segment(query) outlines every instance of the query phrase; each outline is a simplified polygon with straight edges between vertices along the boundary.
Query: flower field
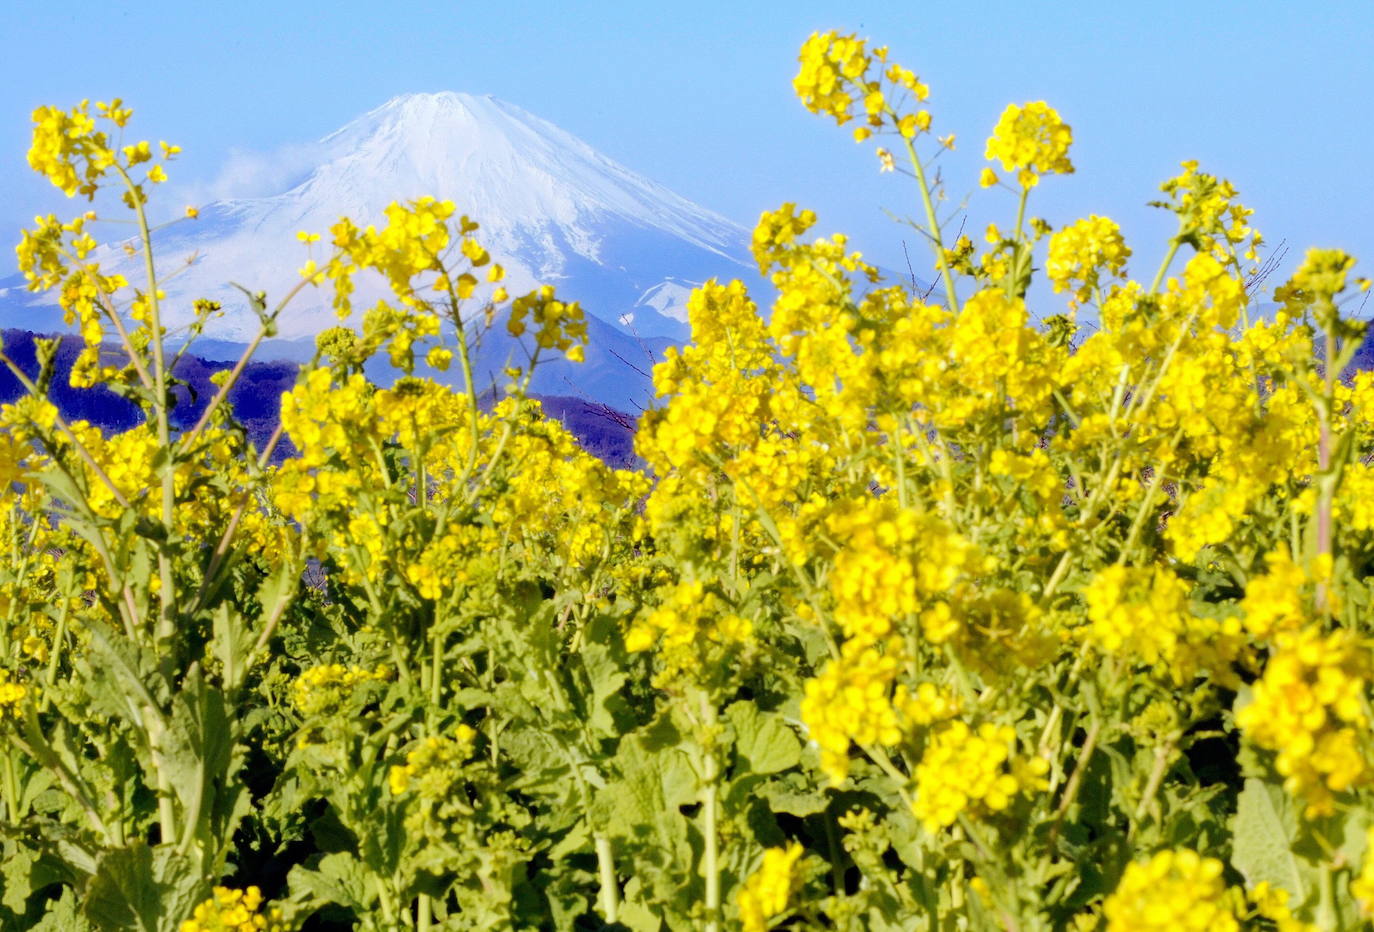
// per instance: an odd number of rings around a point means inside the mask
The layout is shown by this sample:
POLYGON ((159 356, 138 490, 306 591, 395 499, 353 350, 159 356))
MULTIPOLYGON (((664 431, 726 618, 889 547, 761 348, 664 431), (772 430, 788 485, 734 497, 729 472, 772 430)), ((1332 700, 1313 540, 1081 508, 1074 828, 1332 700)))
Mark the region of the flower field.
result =
MULTIPOLYGON (((882 279, 842 235, 816 237, 814 213, 787 203, 759 220, 753 253, 775 296, 712 280, 691 296, 692 341, 661 361, 635 443, 647 471, 615 470, 583 451, 526 391, 542 358, 582 359, 587 318, 549 287, 509 295, 477 221, 443 200, 391 205, 384 225, 302 232, 300 286, 284 297, 245 292, 260 321, 258 336, 191 427, 174 425, 176 342, 165 327, 153 233, 168 218, 153 196, 178 148, 127 139, 132 113, 119 101, 35 111, 30 165, 73 199, 121 198, 147 278, 130 282, 98 265, 103 213, 38 217, 17 248, 32 290, 54 291, 85 348, 69 374, 72 386, 102 385, 136 404, 143 422, 119 434, 65 418, 49 399, 56 343, 41 343, 36 378, 0 352, 29 394, 0 412, 0 471, 6 481, 0 585, 0 929, 115 930, 537 929, 722 930, 1359 929, 1374 915, 1374 590, 1374 373, 1345 371, 1364 337, 1353 257, 1313 248, 1259 316, 1257 233, 1233 186, 1190 161, 1161 187, 1157 206, 1178 219, 1161 266, 1137 281, 1120 228, 1096 215, 1056 230, 1031 212, 1041 185, 1071 184, 1072 129, 1042 100, 1007 107, 986 143, 985 196, 1016 205, 980 242, 949 234, 932 158, 947 147, 920 77, 862 39, 832 33, 807 39, 793 87, 805 107, 877 150, 878 166, 909 175, 940 281, 930 296, 882 279), (317 356, 282 397, 277 433, 255 445, 226 400, 254 351, 302 291, 325 296, 349 322, 319 335, 317 356), (494 407, 472 377, 473 348, 496 327, 525 341, 494 407), (1025 301, 1037 274, 1062 298, 1048 317, 1025 301), (389 299, 354 309, 362 278, 385 281, 389 299), (401 373, 389 387, 363 375, 375 356, 401 373)), ((199 301, 192 338, 223 309, 199 301)))

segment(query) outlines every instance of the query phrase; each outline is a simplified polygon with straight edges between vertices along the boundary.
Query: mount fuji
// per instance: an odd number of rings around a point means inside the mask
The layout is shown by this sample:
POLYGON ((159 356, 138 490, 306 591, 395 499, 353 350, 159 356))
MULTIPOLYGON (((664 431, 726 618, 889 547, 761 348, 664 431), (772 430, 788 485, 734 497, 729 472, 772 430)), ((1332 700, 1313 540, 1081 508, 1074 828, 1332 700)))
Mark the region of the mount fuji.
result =
MULTIPOLYGON (((228 355, 252 335, 257 322, 233 282, 267 293, 269 302, 295 285, 308 253, 295 237, 298 231, 323 233, 314 257, 323 258, 329 227, 344 215, 360 225, 383 224, 386 205, 427 195, 453 201, 457 209, 482 225, 476 237, 506 269, 510 293, 517 294, 543 283, 555 285, 561 298, 580 301, 588 315, 590 340, 584 365, 553 361, 536 378, 534 390, 550 394, 576 395, 631 411, 650 399, 647 372, 664 347, 687 338, 686 299, 694 285, 712 277, 759 283, 745 228, 692 203, 606 157, 555 125, 496 98, 446 92, 398 96, 318 141, 312 163, 272 196, 215 201, 201 208, 198 219, 175 222, 155 234, 154 247, 165 282, 165 318, 172 329, 188 323, 194 298, 220 300, 225 309, 192 352, 228 355)), ((301 292, 279 319, 280 338, 265 345, 263 358, 309 358, 314 334, 337 323, 326 286, 301 292)), ((52 294, 28 294, 18 276, 0 282, 0 326, 49 331, 63 329, 52 294)), ((493 330, 478 359, 484 375, 496 384, 515 343, 493 330)), ((108 246, 96 256, 106 271, 119 271, 135 284, 142 280, 141 260, 130 260, 118 246, 108 246)), ((355 306, 363 307, 385 294, 381 279, 359 283, 355 306)))

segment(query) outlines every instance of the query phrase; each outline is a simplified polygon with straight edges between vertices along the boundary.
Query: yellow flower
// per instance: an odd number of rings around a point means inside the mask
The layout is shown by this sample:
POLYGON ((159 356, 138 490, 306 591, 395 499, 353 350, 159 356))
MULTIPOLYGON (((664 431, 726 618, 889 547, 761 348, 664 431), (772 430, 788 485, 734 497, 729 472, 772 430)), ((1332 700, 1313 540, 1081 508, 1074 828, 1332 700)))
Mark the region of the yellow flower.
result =
POLYGON ((291 685, 291 701, 301 715, 307 717, 332 714, 344 703, 349 693, 363 683, 384 681, 390 677, 390 672, 384 665, 371 670, 361 667, 338 664, 327 664, 310 668, 302 672, 291 685))
POLYGON ((185 920, 180 927, 180 932, 285 932, 286 928, 281 909, 273 907, 263 912, 263 897, 258 887, 252 885, 245 890, 240 890, 216 886, 211 897, 197 906, 191 919, 185 920))
POLYGON ((441 371, 447 370, 453 358, 453 352, 449 349, 442 347, 432 347, 426 355, 426 363, 430 366, 441 371))
POLYGON ((1071 128, 1061 120, 1057 112, 1042 100, 1019 106, 1009 105, 1003 113, 987 143, 986 159, 1000 161, 1004 171, 1017 171, 1022 187, 1033 187, 1041 174, 1072 173, 1074 169, 1068 157, 1072 136, 1071 128))
POLYGON ((785 848, 770 848, 766 850, 759 868, 747 878, 738 895, 740 923, 744 932, 765 932, 787 909, 789 901, 797 890, 800 882, 796 866, 804 850, 800 844, 792 842, 785 848))
POLYGON ((1274 638, 1275 649, 1260 680, 1253 685, 1253 702, 1238 711, 1235 719, 1248 739, 1260 747, 1277 752, 1275 766, 1290 793, 1305 801, 1308 817, 1327 815, 1335 811, 1335 795, 1369 784, 1374 778, 1369 746, 1369 721, 1365 709, 1365 697, 1374 667, 1368 648, 1347 628, 1327 634, 1312 626, 1280 632, 1274 638))
POLYGON ((1132 252, 1125 243, 1118 226, 1108 218, 1093 215, 1068 226, 1051 236, 1045 272, 1057 293, 1075 287, 1072 304, 1076 305, 1088 301, 1100 286, 1102 273, 1124 278, 1126 262, 1132 252))
POLYGON ((196 219, 199 215, 199 211, 197 207, 188 205, 185 209, 185 216, 190 219, 196 219))
POLYGON ((1016 795, 1044 788, 1048 762, 1038 757, 1022 760, 1014 758, 1016 735, 1011 727, 984 723, 974 733, 964 721, 952 720, 934 733, 915 771, 917 794, 913 804, 914 814, 932 834, 951 825, 965 812, 976 817, 1005 810, 1016 795))
POLYGON ((1240 625, 1235 619, 1220 620, 1195 616, 1189 607, 1187 588, 1173 572, 1161 567, 1148 568, 1113 565, 1098 572, 1084 592, 1089 624, 1082 636, 1105 652, 1166 671, 1175 683, 1185 684, 1201 671, 1229 680, 1231 662, 1241 650, 1240 625))
MULTIPOLYGON (((1231 248, 1249 238, 1248 256, 1262 241, 1261 235, 1247 224, 1253 211, 1236 202, 1237 190, 1230 182, 1198 170, 1198 161, 1190 160, 1181 163, 1184 171, 1161 185, 1161 189, 1170 199, 1166 202, 1158 202, 1155 206, 1165 207, 1179 216, 1181 228, 1175 238, 1178 242, 1190 243, 1200 252, 1209 253, 1220 262, 1234 264, 1231 248)), ((1285 302, 1285 297, 1276 295, 1276 301, 1285 302)))
POLYGON ((1187 932, 1239 932, 1239 924, 1226 896, 1226 888, 1221 876, 1224 866, 1219 860, 1202 857, 1191 849, 1163 850, 1146 863, 1134 862, 1127 867, 1117 888, 1102 905, 1109 932, 1187 932))
POLYGON ((801 67, 793 83, 796 92, 808 110, 814 113, 831 115, 839 125, 851 119, 850 109, 855 103, 856 92, 851 90, 866 73, 872 60, 865 50, 865 42, 853 35, 842 36, 833 31, 825 34, 814 34, 803 44, 799 57, 801 67))
POLYGON ((401 795, 412 790, 425 799, 442 799, 450 794, 453 786, 461 777, 462 766, 472 755, 476 731, 467 725, 459 723, 452 737, 432 736, 424 739, 414 748, 407 753, 405 765, 393 765, 388 772, 388 784, 393 795, 401 795))
POLYGON ((894 746, 903 738, 902 724, 894 701, 893 686, 898 670, 900 646, 895 639, 887 643, 887 653, 851 639, 843 645, 841 659, 828 663, 818 676, 805 682, 800 714, 811 738, 820 748, 820 763, 832 786, 841 785, 848 775, 850 742, 866 745, 894 746))
POLYGON ((520 337, 525 333, 527 319, 535 325, 533 337, 536 345, 542 349, 556 349, 575 362, 581 362, 587 338, 587 324, 583 310, 578 302, 566 303, 555 299, 553 286, 545 285, 512 301, 506 327, 512 336, 520 337))
POLYGON ((11 679, 11 675, 8 670, 0 669, 0 723, 6 719, 17 720, 22 716, 22 705, 30 690, 28 686, 11 679))
POLYGON ((1338 249, 1321 249, 1313 248, 1308 250, 1301 265, 1290 280, 1275 292, 1275 300, 1283 302, 1287 311, 1294 316, 1299 316, 1309 307, 1315 306, 1319 312, 1333 313, 1335 308, 1328 308, 1337 296, 1346 289, 1349 272, 1356 263, 1355 258, 1338 249))
POLYGON ((1307 590, 1318 578, 1293 562, 1286 546, 1266 556, 1267 570, 1265 574, 1252 577, 1247 585, 1242 605, 1245 627, 1257 639, 1270 639, 1279 631, 1291 631, 1302 627, 1310 616, 1307 590))
POLYGON ((729 604, 713 591, 708 591, 703 581, 681 581, 658 606, 645 612, 628 630, 625 641, 627 650, 638 653, 656 647, 662 668, 656 679, 658 683, 684 677, 697 676, 704 657, 735 652, 749 643, 754 635, 752 623, 734 612, 729 604))

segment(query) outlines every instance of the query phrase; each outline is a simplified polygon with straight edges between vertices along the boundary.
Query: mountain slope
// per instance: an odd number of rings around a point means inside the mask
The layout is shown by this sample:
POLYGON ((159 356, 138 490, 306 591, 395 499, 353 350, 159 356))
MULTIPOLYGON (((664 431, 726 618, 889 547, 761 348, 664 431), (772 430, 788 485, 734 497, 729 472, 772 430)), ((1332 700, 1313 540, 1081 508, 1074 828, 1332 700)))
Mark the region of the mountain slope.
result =
MULTIPOLYGON (((477 237, 506 268, 512 294, 548 282, 607 326, 593 328, 607 345, 604 357, 644 356, 638 342, 687 337, 685 302, 692 286, 711 277, 758 280, 749 256, 746 230, 616 163, 552 124, 497 99, 448 92, 399 96, 318 141, 314 165, 282 191, 269 197, 220 201, 202 207, 198 219, 177 222, 158 232, 154 243, 162 273, 177 272, 164 283, 166 319, 172 328, 186 324, 193 299, 207 296, 223 303, 227 312, 206 330, 226 356, 255 330, 255 320, 232 281, 277 298, 294 286, 308 251, 295 237, 302 230, 325 234, 314 255, 323 256, 330 226, 345 215, 361 225, 382 223, 385 205, 426 195, 454 201, 457 209, 483 224, 477 237)), ((337 323, 325 288, 301 292, 279 323, 284 342, 267 347, 267 354, 299 358, 312 335, 337 323)), ((647 382, 628 365, 608 363, 567 374, 573 389, 621 406, 643 402, 647 382)), ((45 331, 62 327, 54 308, 24 291, 20 279, 0 280, 0 325, 45 331)), ((139 283, 142 267, 115 245, 97 255, 103 265, 139 283)), ((386 294, 381 281, 360 278, 356 303, 362 307, 386 294)))

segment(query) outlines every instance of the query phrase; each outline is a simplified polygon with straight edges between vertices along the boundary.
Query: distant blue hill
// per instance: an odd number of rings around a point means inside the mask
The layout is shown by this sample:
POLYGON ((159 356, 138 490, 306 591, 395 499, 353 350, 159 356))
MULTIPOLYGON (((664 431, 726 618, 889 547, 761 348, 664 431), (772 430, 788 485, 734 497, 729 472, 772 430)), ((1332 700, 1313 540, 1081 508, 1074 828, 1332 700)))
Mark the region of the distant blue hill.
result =
MULTIPOLYGON (((547 414, 563 422, 587 451, 616 467, 630 467, 637 463, 632 447, 636 417, 596 402, 559 395, 538 396, 547 414)), ((48 396, 65 418, 97 424, 106 434, 128 430, 142 421, 142 415, 134 404, 103 386, 72 388, 67 377, 83 345, 78 337, 62 333, 48 396)), ((285 359, 249 363, 229 396, 236 417, 256 445, 263 445, 277 427, 281 394, 295 386, 301 362, 285 359)), ((238 352, 225 359, 206 359, 199 355, 184 355, 174 368, 176 404, 172 416, 173 428, 186 429, 194 425, 217 389, 210 380, 214 373, 232 368, 238 352)), ((8 329, 0 332, 5 351, 30 378, 36 378, 39 370, 35 340, 44 336, 24 330, 8 329)), ((26 393, 21 383, 8 369, 0 365, 0 403, 11 403, 26 393)), ((285 437, 274 459, 281 460, 295 451, 285 437)), ((206 348, 213 355, 220 349, 208 340, 206 348)))

